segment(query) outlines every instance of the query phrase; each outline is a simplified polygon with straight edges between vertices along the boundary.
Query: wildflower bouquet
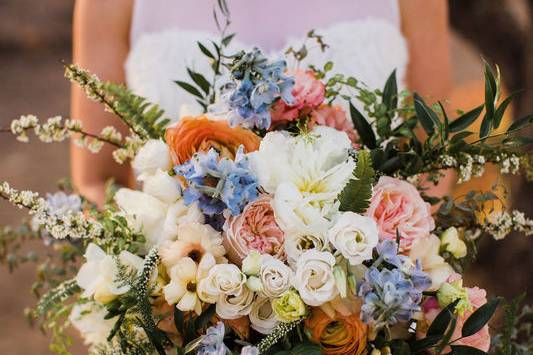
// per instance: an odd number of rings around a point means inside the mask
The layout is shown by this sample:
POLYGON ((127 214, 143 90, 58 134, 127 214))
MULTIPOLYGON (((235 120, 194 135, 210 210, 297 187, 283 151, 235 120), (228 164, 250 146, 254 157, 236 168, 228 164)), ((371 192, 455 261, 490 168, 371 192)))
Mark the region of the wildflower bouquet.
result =
MULTIPOLYGON (((42 296, 30 316, 53 334, 52 350, 66 354, 65 326, 77 327, 92 353, 103 354, 321 354, 484 354, 490 350, 504 355, 532 348, 519 342, 513 327, 518 327, 517 303, 507 305, 508 325, 492 343, 487 324, 500 302, 499 298, 488 299, 485 290, 464 283, 461 274, 476 255, 476 244, 485 234, 500 239, 513 230, 531 236, 533 221, 517 211, 509 211, 495 192, 472 192, 460 198, 432 196, 425 182, 437 183, 442 176, 456 170, 461 181, 483 174, 485 164, 498 164, 503 172, 531 174, 530 156, 524 148, 532 139, 518 134, 533 120, 532 115, 516 121, 502 133, 495 132, 511 99, 499 100, 499 78, 488 64, 485 69, 485 103, 451 120, 442 104, 430 105, 417 93, 398 92, 395 72, 390 75, 382 90, 371 90, 354 78, 334 72, 334 63, 304 68, 298 65, 306 50, 290 50, 295 66, 263 56, 260 50, 225 54, 231 35, 216 43, 198 45, 212 63, 213 80, 189 69, 191 82, 176 82, 193 96, 205 113, 185 116, 172 126, 159 108, 118 85, 103 82, 75 65, 66 65, 66 76, 128 125, 131 134, 124 138, 111 126, 97 134, 86 132, 78 121, 53 118, 42 124, 35 116, 24 116, 12 123, 10 131, 25 142, 31 130, 44 143, 72 138, 96 153, 105 143, 116 147, 114 158, 122 163, 130 159, 142 189, 132 189, 109 184, 105 208, 99 209, 64 182, 59 192, 43 198, 30 191, 18 191, 7 183, 0 184, 0 196, 30 213, 32 219, 19 229, 2 228, 0 256, 12 266, 32 258, 17 254, 19 239, 43 238, 60 256, 46 258, 34 291, 42 296), (467 130, 484 112, 479 133, 467 130)), ((311 32, 309 37, 322 43, 321 37, 311 32)))

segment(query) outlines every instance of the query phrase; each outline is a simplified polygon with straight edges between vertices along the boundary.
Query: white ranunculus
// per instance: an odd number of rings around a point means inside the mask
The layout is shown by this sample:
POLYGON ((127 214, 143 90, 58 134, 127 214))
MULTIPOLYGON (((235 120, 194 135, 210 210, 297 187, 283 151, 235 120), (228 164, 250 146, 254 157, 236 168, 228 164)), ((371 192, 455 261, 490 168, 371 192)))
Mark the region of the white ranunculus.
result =
MULTIPOLYGON (((99 247, 92 243, 88 245, 85 254, 86 262, 80 268, 76 277, 76 280, 80 288, 84 290, 82 294, 83 297, 94 297, 95 300, 101 303, 108 303, 120 295, 126 293, 130 289, 129 285, 123 285, 117 280, 118 272, 117 262, 112 255, 108 255, 99 247)), ((143 259, 127 251, 122 251, 118 257, 119 262, 124 265, 135 270, 142 269, 143 259)))
POLYGON ((80 334, 86 345, 95 346, 107 344, 107 339, 119 316, 113 318, 107 319, 105 317, 108 313, 107 309, 103 306, 94 302, 87 302, 89 303, 75 304, 73 307, 69 316, 69 321, 80 334))
POLYGON ((169 204, 176 202, 181 196, 181 190, 179 181, 175 178, 171 176, 165 171, 161 170, 157 170, 153 175, 146 177, 143 183, 143 191, 148 194, 152 196, 157 198, 163 202, 169 204))
POLYGON ((439 288, 454 272, 453 268, 449 265, 439 253, 440 245, 440 241, 438 237, 434 235, 429 235, 431 236, 416 240, 409 252, 409 257, 413 262, 420 261, 422 266, 422 270, 430 276, 432 283, 430 291, 438 290, 439 288))
POLYGON ((286 132, 268 132, 261 142, 259 150, 251 154, 251 163, 262 187, 269 193, 274 194, 273 204, 276 219, 282 229, 296 228, 326 219, 335 212, 337 196, 352 177, 355 161, 349 155, 351 144, 347 134, 325 126, 317 126, 313 131, 306 135, 292 137, 286 132))
POLYGON ((219 296, 216 302, 216 312, 219 317, 223 319, 236 319, 249 314, 254 300, 256 295, 244 285, 237 294, 223 294, 219 296))
POLYGON ((333 226, 328 232, 327 236, 330 243, 349 261, 351 265, 359 265, 364 261, 372 258, 372 253, 373 249, 379 242, 377 223, 372 219, 352 212, 344 212, 338 217, 333 226))
POLYGON ((205 220, 205 216, 198 207, 198 203, 196 202, 188 206, 185 205, 184 201, 180 199, 168 207, 166 215, 163 224, 163 230, 161 236, 158 238, 161 242, 167 240, 174 240, 178 234, 179 227, 186 224, 195 223, 203 224, 205 220))
POLYGON ((147 177, 156 173, 158 169, 165 170, 170 168, 171 164, 169 147, 161 140, 156 140, 152 139, 147 141, 144 146, 140 148, 136 156, 132 162, 132 167, 136 172, 140 180, 144 180, 147 177))
POLYGON ((293 285, 298 291, 302 299, 307 305, 314 306, 319 306, 334 299, 338 293, 333 268, 335 264, 335 258, 330 252, 322 252, 315 250, 308 250, 300 256, 297 261, 295 274, 293 280, 293 285))
POLYGON ((276 326, 278 322, 272 308, 270 299, 265 297, 257 297, 253 303, 250 311, 249 318, 251 323, 251 327, 257 331, 262 334, 270 334, 276 326))
POLYGON ((211 268, 206 278, 202 279, 199 284, 199 296, 204 302, 211 303, 215 303, 219 297, 228 295, 229 296, 235 296, 242 293, 242 291, 245 287, 246 277, 236 265, 232 264, 218 264, 211 268))
POLYGON ((295 230, 287 230, 284 241, 284 247, 287 257, 287 261, 291 267, 295 267, 297 260, 299 260, 300 256, 308 250, 314 249, 320 251, 324 249, 327 243, 325 235, 326 231, 322 228, 319 227, 315 228, 306 228, 295 230))
POLYGON ((261 281, 262 287, 262 292, 266 297, 271 298, 279 297, 286 291, 290 289, 292 276, 293 272, 285 263, 267 254, 262 255, 261 266, 258 277, 261 281))

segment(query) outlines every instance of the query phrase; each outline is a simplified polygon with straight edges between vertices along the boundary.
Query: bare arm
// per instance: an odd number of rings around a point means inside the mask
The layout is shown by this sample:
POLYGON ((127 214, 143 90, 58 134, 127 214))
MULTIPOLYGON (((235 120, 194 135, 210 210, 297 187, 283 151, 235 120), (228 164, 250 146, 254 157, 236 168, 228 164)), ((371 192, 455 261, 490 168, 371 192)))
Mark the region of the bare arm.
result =
MULTIPOLYGON (((129 48, 129 34, 132 0, 77 0, 74 12, 73 43, 73 62, 97 75, 101 79, 116 82, 124 82, 124 72, 123 67, 129 48)), ((99 154, 92 154, 87 150, 71 144, 71 170, 73 182, 82 194, 98 204, 103 202, 105 180, 114 177, 118 183, 129 186, 132 182, 132 174, 128 166, 121 166, 114 162, 111 154, 112 148, 107 145, 99 154)), ((102 105, 87 99, 84 93, 74 84, 71 95, 71 117, 82 120, 85 131, 99 133, 102 128, 112 124, 126 134, 126 130, 117 117, 105 112, 102 105)))

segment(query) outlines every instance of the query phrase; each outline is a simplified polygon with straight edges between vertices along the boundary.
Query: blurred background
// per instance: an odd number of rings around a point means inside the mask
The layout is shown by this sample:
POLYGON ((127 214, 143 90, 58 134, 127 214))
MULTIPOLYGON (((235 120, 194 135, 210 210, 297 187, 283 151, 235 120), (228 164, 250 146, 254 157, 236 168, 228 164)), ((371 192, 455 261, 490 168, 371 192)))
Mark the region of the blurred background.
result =
MULTIPOLYGON (((42 118, 58 115, 69 116, 69 84, 63 77, 62 60, 70 61, 72 0, 0 0, 0 127, 8 127, 11 120, 23 114, 32 113, 42 118)), ((507 92, 525 88, 513 108, 513 117, 520 117, 527 112, 533 112, 533 0, 450 0, 450 20, 452 35, 452 49, 454 93, 450 99, 454 107, 467 109, 479 104, 483 93, 482 70, 482 58, 500 64, 507 92)), ((0 354, 12 355, 27 354, 51 354, 47 347, 49 336, 30 326, 23 315, 24 308, 34 305, 35 299, 29 291, 35 275, 33 265, 27 264, 12 273, 0 267, 0 354)), ((28 188, 40 192, 54 191, 58 180, 69 174, 69 159, 68 144, 19 143, 9 135, 1 135, 0 140, 0 180, 15 182, 17 187, 28 188)), ((498 243, 487 239, 481 244, 481 260, 471 270, 470 278, 493 295, 514 296, 524 291, 530 291, 533 284, 533 259, 532 254, 533 240, 515 236, 498 243)), ((509 182, 516 207, 533 215, 532 188, 518 178, 509 182)), ((24 214, 0 200, 0 225, 16 224, 24 214)), ((75 337, 74 354, 84 353, 83 348, 75 337)), ((34 248, 43 248, 35 243, 34 248)))

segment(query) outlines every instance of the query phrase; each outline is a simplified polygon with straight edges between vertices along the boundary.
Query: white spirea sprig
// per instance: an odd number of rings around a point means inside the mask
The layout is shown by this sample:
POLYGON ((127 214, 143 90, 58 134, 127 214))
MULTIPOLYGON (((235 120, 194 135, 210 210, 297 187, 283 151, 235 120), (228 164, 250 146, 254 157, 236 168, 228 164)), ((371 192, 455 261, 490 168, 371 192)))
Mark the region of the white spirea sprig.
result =
POLYGON ((485 231, 493 236, 495 240, 500 240, 504 238, 513 231, 522 233, 526 236, 533 235, 533 220, 525 217, 524 213, 516 210, 511 211, 511 213, 504 211, 492 214, 484 227, 485 231))
POLYGON ((296 327, 302 320, 297 320, 292 322, 288 323, 281 322, 274 328, 270 334, 269 334, 258 343, 257 347, 261 355, 266 352, 281 339, 296 327))
POLYGON ((141 138, 136 135, 132 134, 132 135, 125 138, 124 145, 122 148, 116 149, 113 153, 113 158, 117 163, 122 164, 125 162, 134 158, 139 150, 145 143, 141 138))
POLYGON ((25 208, 29 210, 29 214, 33 217, 33 221, 37 224, 44 227, 54 239, 64 239, 68 237, 75 239, 95 239, 101 237, 103 233, 103 229, 99 222, 86 219, 82 212, 78 212, 66 213, 60 216, 53 215, 49 211, 49 207, 45 200, 36 193, 28 190, 22 191, 17 190, 11 187, 7 182, 0 183, 0 196, 7 200, 15 206, 21 209, 25 208))

